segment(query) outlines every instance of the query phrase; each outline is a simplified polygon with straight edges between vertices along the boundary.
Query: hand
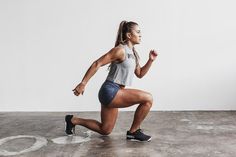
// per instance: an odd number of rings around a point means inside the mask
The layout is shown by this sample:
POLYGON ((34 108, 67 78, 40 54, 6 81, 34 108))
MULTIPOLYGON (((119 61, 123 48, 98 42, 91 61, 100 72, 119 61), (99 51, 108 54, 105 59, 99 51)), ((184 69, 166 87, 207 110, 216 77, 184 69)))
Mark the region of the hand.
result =
POLYGON ((158 55, 157 51, 155 50, 151 50, 149 54, 149 59, 152 61, 154 61, 158 55))
POLYGON ((79 96, 81 93, 83 95, 85 88, 85 84, 81 83, 77 85, 75 89, 72 90, 76 96, 79 96))

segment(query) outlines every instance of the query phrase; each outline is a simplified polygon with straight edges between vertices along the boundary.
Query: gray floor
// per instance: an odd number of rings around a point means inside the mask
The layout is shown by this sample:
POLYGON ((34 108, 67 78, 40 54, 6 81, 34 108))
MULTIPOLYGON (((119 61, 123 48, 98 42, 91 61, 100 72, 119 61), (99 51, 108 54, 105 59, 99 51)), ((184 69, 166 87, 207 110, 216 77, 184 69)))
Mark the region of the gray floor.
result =
MULTIPOLYGON (((12 136, 23 135, 40 136, 45 138, 48 144, 37 150, 13 156, 36 157, 40 156, 43 157, 58 157, 62 156, 69 157, 77 157, 81 156, 88 157, 92 156, 111 157, 122 156, 120 157, 132 156, 136 157, 141 156, 172 157, 205 157, 209 156, 214 157, 235 157, 236 153, 236 112, 229 111, 225 112, 194 112, 150 112, 148 116, 142 124, 142 129, 153 137, 151 142, 146 142, 146 143, 126 141, 125 137, 126 131, 130 126, 133 116, 133 112, 120 112, 116 125, 111 135, 107 136, 100 136, 99 134, 92 132, 90 136, 90 140, 86 142, 74 144, 57 144, 52 141, 52 139, 64 136, 64 115, 67 113, 0 113, 0 139, 6 138, 12 136)), ((8 151, 9 152, 19 152, 31 147, 36 141, 34 138, 22 138, 14 139, 4 142, 0 146, 0 152, 8 151)), ((85 112, 81 113, 73 113, 85 118, 91 118, 100 119, 99 112, 85 112)), ((85 133, 87 129, 80 126, 76 126, 76 131, 77 135, 87 138, 85 133)))

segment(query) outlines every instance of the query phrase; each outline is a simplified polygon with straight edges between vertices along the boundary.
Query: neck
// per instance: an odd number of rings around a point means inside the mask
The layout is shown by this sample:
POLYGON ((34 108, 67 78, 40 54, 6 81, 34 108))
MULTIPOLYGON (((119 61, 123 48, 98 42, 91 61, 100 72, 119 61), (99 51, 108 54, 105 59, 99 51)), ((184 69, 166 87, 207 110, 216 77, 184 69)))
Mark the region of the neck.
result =
POLYGON ((129 48, 132 49, 133 49, 134 45, 134 44, 129 41, 126 43, 129 48))

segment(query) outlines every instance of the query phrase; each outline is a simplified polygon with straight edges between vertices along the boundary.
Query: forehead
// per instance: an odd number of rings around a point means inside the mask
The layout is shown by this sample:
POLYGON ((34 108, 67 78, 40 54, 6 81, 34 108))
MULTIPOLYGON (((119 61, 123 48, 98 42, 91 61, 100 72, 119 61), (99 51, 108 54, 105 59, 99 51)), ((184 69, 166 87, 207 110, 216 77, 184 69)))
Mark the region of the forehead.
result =
POLYGON ((140 31, 140 29, 138 25, 134 25, 133 28, 133 30, 140 31))

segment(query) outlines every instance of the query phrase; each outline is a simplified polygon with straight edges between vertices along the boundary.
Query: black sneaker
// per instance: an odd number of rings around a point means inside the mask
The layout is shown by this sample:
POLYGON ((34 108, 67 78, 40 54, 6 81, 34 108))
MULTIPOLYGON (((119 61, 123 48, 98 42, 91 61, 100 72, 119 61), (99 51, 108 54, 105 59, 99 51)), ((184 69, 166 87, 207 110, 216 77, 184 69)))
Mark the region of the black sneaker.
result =
POLYGON ((71 120, 73 116, 74 115, 66 115, 65 118, 65 131, 68 136, 73 136, 71 135, 75 134, 75 126, 71 121, 71 120))
POLYGON ((151 141, 151 136, 146 135, 141 131, 143 130, 139 129, 138 130, 132 133, 129 131, 127 131, 127 136, 126 134, 127 140, 136 141, 143 141, 141 142, 149 141, 147 142, 151 141))

